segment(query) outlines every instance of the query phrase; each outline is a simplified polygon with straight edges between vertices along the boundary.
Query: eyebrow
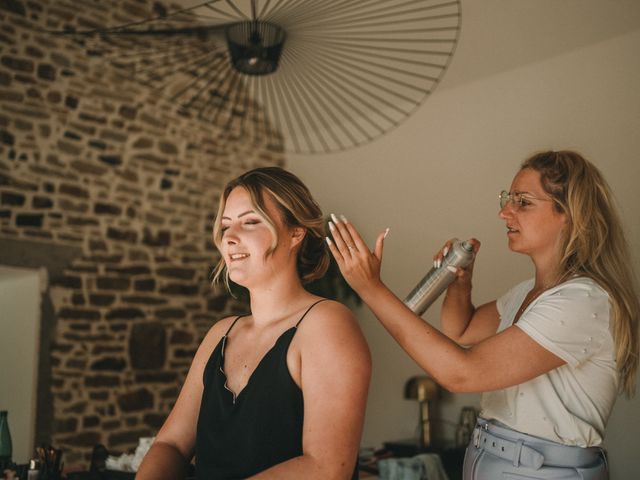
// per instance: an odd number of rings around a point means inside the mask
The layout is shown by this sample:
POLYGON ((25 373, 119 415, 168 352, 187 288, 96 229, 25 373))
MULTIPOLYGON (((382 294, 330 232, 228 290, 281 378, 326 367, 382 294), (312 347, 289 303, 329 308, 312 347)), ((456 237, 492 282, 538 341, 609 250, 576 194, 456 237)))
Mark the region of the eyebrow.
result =
MULTIPOLYGON (((256 213, 255 210, 248 210, 238 215, 237 217, 240 218, 247 215, 252 213, 256 213)), ((221 219, 222 220, 231 220, 231 218, 226 216, 222 216, 221 219)))

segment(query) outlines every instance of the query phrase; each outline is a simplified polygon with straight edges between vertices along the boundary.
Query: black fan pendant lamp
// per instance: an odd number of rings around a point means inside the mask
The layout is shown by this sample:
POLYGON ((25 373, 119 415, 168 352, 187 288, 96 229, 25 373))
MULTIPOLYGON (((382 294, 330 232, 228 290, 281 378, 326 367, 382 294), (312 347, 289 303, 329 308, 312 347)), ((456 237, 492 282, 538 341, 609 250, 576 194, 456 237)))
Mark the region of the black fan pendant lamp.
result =
POLYGON ((181 107, 187 113, 248 141, 300 153, 322 153, 340 151, 370 142, 393 129, 412 114, 438 85, 452 58, 459 37, 461 12, 460 0, 443 1, 433 0, 264 0, 211 0, 187 8, 163 12, 158 16, 108 28, 79 32, 70 27, 59 33, 70 36, 91 54, 106 59, 123 74, 148 86, 181 107))

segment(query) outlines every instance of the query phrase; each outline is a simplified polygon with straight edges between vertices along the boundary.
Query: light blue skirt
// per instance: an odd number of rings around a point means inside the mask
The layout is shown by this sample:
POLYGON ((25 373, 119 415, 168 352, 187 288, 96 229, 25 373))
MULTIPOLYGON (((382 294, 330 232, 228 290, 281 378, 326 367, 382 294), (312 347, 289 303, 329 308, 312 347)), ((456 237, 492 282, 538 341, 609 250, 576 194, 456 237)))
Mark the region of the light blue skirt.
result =
POLYGON ((463 480, 561 480, 608 480, 609 476, 605 451, 598 447, 583 448, 574 446, 568 446, 515 431, 493 421, 489 421, 479 418, 464 459, 463 480))

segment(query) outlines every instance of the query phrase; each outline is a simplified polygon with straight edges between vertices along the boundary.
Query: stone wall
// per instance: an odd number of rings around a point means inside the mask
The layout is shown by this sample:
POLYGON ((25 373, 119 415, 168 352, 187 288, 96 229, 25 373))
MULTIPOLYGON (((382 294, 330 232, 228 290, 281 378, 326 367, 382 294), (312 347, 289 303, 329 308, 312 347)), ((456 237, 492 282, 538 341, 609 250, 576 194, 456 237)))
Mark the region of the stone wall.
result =
POLYGON ((1 0, 0 9, 0 242, 31 241, 38 256, 56 246, 76 247, 80 253, 61 274, 51 279, 50 295, 56 326, 51 330, 49 367, 53 422, 50 428, 52 444, 65 450, 66 464, 85 462, 92 447, 100 442, 116 454, 134 448, 140 436, 154 435, 172 407, 199 341, 216 320, 241 307, 224 293, 211 287, 207 278, 218 257, 209 237, 221 187, 228 179, 253 166, 283 163, 282 151, 265 145, 247 145, 219 126, 202 122, 152 91, 123 77, 104 60, 90 58, 69 39, 45 33, 69 25, 112 25, 143 18, 169 6, 145 0, 85 2, 46 0, 1 0))

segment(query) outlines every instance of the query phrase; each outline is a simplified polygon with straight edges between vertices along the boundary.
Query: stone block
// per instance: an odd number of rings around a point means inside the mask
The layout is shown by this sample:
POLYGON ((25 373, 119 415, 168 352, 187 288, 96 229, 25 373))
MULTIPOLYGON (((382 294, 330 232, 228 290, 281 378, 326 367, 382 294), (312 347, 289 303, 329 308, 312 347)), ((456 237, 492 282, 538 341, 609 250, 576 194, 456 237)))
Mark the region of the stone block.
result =
POLYGON ((91 416, 87 416, 83 417, 82 421, 82 425, 83 429, 85 429, 95 427, 99 425, 100 421, 99 417, 94 415, 89 415, 91 416))
POLYGON ((85 386, 90 387, 100 388, 113 387, 119 387, 121 383, 120 378, 116 376, 108 375, 87 375, 84 379, 85 386))
POLYGON ((57 433, 72 433, 76 431, 78 426, 78 422, 77 418, 71 417, 65 418, 58 418, 54 420, 53 429, 57 433))
POLYGON ((117 308, 110 311, 106 314, 106 320, 131 320, 139 318, 145 318, 145 315, 143 311, 137 308, 127 307, 123 308, 117 308))
POLYGON ((105 357, 95 361, 90 365, 90 369, 96 371, 123 371, 126 366, 126 362, 123 358, 115 357, 105 357))
POLYGON ((141 388, 136 390, 118 395, 117 400, 118 405, 123 412, 130 412, 141 411, 151 409, 154 405, 154 396, 147 388, 141 388))
POLYGON ((171 335, 169 342, 170 345, 183 344, 191 344, 194 340, 193 335, 189 332, 182 330, 174 330, 171 335))
POLYGON ((15 139, 14 135, 7 131, 3 129, 0 129, 0 143, 11 146, 15 144, 15 139))
POLYGON ((58 313, 58 318, 65 319, 69 319, 76 320, 74 319, 91 320, 99 320, 101 317, 100 312, 96 310, 66 308, 62 308, 58 313))
POLYGON ((121 241, 134 244, 137 242, 137 232, 130 230, 120 229, 113 227, 108 227, 107 232, 107 237, 113 240, 117 241, 121 241))
POLYGON ((32 200, 32 204, 33 208, 40 209, 48 209, 52 207, 53 206, 53 202, 49 197, 35 196, 34 196, 32 200))
POLYGON ((122 164, 122 157, 119 155, 99 155, 99 160, 105 163, 113 166, 117 166, 122 164))
POLYGON ((135 378, 135 383, 152 383, 156 384, 160 383, 173 384, 177 379, 177 373, 173 372, 146 372, 144 373, 136 373, 135 378))
POLYGON ((124 296, 121 301, 132 304, 151 305, 161 305, 167 303, 167 299, 162 297, 158 297, 137 295, 130 296, 124 296))
POLYGON ((98 277, 96 280, 96 285, 98 289, 105 290, 117 290, 121 291, 128 290, 130 286, 130 281, 128 278, 118 277, 98 277))
POLYGON ((139 323, 133 325, 129 340, 129 354, 131 365, 134 369, 139 369, 146 370, 163 368, 166 360, 166 334, 163 325, 159 322, 151 322, 147 323, 139 323))
POLYGON ((123 117, 127 119, 132 120, 136 118, 137 113, 137 109, 126 105, 122 105, 119 109, 119 114, 123 117))
POLYGON ((3 55, 0 59, 0 63, 10 69, 19 72, 30 73, 34 71, 35 65, 33 61, 28 59, 25 59, 8 55, 3 55))
POLYGON ((184 280, 192 280, 195 275, 195 270, 190 268, 168 267, 165 267, 157 269, 157 273, 159 276, 184 280))
POLYGON ((157 309, 155 312, 155 316, 160 319, 166 320, 167 319, 182 319, 186 318, 186 313, 184 309, 176 308, 166 308, 162 309, 157 309))
POLYGON ((64 275, 60 276, 54 277, 50 280, 51 285, 58 286, 71 289, 78 289, 82 288, 82 281, 81 277, 77 276, 69 275, 64 275))
POLYGON ((16 217, 16 226, 23 227, 42 227, 43 222, 43 218, 44 218, 42 214, 17 214, 16 217))
POLYGON ((149 267, 145 265, 131 265, 133 266, 121 267, 114 267, 106 266, 106 273, 115 273, 123 275, 133 276, 138 275, 147 275, 151 273, 149 267))
POLYGON ((80 293, 74 293, 71 298, 71 301, 74 306, 83 305, 85 305, 86 301, 84 295, 80 293))
POLYGON ((25 197, 23 194, 8 192, 5 191, 0 194, 0 204, 4 205, 19 206, 24 205, 25 201, 25 197))
POLYGON ((164 423, 166 416, 158 414, 149 413, 144 415, 143 419, 143 423, 155 430, 159 429, 164 423))
POLYGON ((98 215, 120 215, 122 212, 122 208, 117 205, 104 203, 100 202, 96 202, 94 206, 94 213, 98 215))
POLYGON ((52 65, 48 64, 39 64, 37 70, 37 74, 39 78, 45 80, 50 81, 54 81, 56 77, 56 69, 52 65))
POLYGON ((171 283, 159 289, 161 294, 181 296, 193 296, 199 293, 198 285, 190 285, 171 283))
POLYGON ((72 184, 62 183, 59 187, 58 192, 62 194, 85 199, 89 198, 89 194, 87 190, 83 188, 72 184))

